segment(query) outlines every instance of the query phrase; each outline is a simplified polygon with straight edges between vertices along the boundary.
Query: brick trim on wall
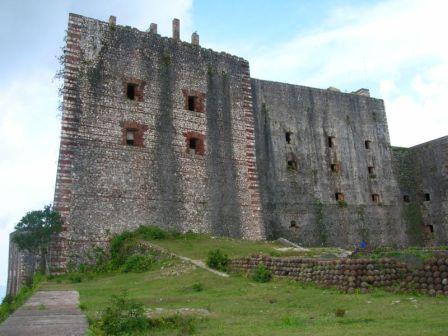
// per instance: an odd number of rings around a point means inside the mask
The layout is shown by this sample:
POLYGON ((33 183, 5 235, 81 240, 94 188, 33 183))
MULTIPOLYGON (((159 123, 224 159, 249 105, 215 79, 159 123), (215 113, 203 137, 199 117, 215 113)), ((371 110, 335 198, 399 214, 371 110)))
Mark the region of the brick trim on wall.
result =
POLYGON ((250 194, 251 206, 251 213, 252 220, 249 227, 245 227, 244 238, 261 240, 266 238, 266 235, 262 217, 262 208, 259 187, 259 182, 256 164, 255 139, 255 125, 253 113, 252 96, 252 90, 249 65, 248 61, 244 61, 242 65, 242 74, 243 107, 245 126, 246 152, 246 161, 248 178, 247 179, 247 186, 250 194))
POLYGON ((204 155, 205 153, 205 136, 202 134, 198 132, 193 131, 183 133, 184 137, 185 137, 186 149, 186 150, 189 154, 190 151, 189 146, 190 139, 194 138, 199 140, 197 146, 195 153, 199 155, 204 155))
POLYGON ((72 175, 74 153, 77 146, 77 137, 80 124, 81 111, 80 100, 78 94, 78 86, 77 79, 79 75, 81 52, 80 48, 82 17, 75 14, 70 14, 69 19, 66 45, 64 51, 64 62, 65 60, 64 75, 62 112, 60 148, 53 205, 55 210, 59 212, 64 222, 62 232, 53 241, 49 253, 49 265, 51 273, 60 273, 66 269, 67 253, 67 238, 66 233, 70 224, 70 209, 72 196, 73 180, 73 173, 72 175))
POLYGON ((135 101, 143 102, 144 100, 144 88, 146 84, 146 82, 142 80, 135 78, 126 78, 123 82, 123 88, 124 86, 123 95, 127 100, 127 88, 128 84, 134 84, 136 85, 135 92, 135 97, 136 97, 135 101))
POLYGON ((196 100, 194 109, 196 113, 197 112, 204 113, 205 111, 205 94, 202 92, 194 90, 188 89, 182 89, 182 93, 184 98, 184 108, 185 110, 189 110, 189 106, 188 99, 189 96, 193 96, 197 97, 197 100, 196 100))
POLYGON ((134 147, 145 147, 144 144, 144 133, 148 130, 148 126, 143 124, 140 124, 136 122, 128 121, 124 121, 120 123, 120 125, 122 129, 122 138, 121 142, 123 145, 127 145, 126 137, 127 135, 127 131, 130 130, 135 130, 136 132, 135 131, 134 147))

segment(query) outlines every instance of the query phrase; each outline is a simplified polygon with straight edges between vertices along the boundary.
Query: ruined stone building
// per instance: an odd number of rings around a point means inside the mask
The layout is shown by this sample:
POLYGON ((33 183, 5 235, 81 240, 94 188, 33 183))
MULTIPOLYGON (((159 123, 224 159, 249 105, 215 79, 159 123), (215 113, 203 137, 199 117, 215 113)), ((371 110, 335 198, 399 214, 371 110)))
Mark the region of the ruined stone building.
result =
MULTIPOLYGON (((70 13, 65 51, 64 89, 61 140, 54 204, 65 220, 64 230, 50 252, 52 271, 65 270, 68 260, 79 259, 92 246, 104 242, 114 233, 144 225, 157 225, 164 228, 208 233, 248 239, 272 239, 283 237, 306 246, 329 245, 349 247, 362 241, 374 246, 385 245, 446 244, 448 224, 448 136, 411 148, 391 148, 383 100, 370 97, 367 88, 345 94, 334 88, 320 89, 251 78, 248 60, 201 47, 197 33, 192 34, 191 43, 179 40, 179 20, 173 20, 173 37, 169 38, 160 36, 154 23, 147 32, 116 24, 114 16, 104 22, 70 13)), ((11 247, 10 279, 17 278, 20 253, 11 247)))

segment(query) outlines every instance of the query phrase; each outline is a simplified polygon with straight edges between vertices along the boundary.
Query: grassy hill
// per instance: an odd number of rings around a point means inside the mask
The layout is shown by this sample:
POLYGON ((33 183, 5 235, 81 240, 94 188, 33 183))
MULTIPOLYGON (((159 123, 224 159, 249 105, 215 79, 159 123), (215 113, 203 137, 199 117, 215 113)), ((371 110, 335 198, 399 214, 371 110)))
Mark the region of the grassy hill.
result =
MULTIPOLYGON (((378 290, 368 294, 342 294, 335 290, 322 289, 285 279, 275 279, 266 283, 259 283, 244 275, 232 275, 226 279, 175 258, 171 258, 155 264, 150 270, 142 273, 112 271, 104 273, 86 272, 55 278, 43 284, 41 288, 45 290, 74 288, 80 292, 81 306, 93 324, 91 335, 103 334, 96 326, 104 311, 110 304, 110 298, 125 289, 130 299, 150 309, 163 308, 166 315, 178 308, 204 309, 210 312, 205 316, 194 316, 188 323, 188 328, 172 323, 160 323, 152 329, 138 334, 146 335, 345 335, 446 335, 448 328, 448 297, 432 297, 404 294, 397 295, 378 290)), ((209 250, 219 248, 230 256, 242 256, 254 253, 316 255, 335 253, 335 249, 313 249, 308 252, 278 251, 279 245, 271 243, 242 241, 225 238, 215 238, 199 235, 185 235, 176 237, 171 236, 148 240, 169 251, 192 258, 205 260, 209 250)))

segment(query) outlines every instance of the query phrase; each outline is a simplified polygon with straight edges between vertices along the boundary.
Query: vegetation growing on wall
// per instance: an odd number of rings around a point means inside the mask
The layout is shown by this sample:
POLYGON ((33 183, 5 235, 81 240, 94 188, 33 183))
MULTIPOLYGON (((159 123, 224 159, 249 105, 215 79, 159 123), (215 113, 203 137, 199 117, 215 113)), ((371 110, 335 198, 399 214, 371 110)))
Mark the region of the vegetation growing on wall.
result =
POLYGON ((324 223, 324 214, 323 209, 324 205, 322 203, 319 199, 316 199, 314 203, 314 212, 316 223, 316 227, 318 242, 322 245, 327 245, 328 241, 327 240, 327 234, 326 229, 324 223))
POLYGON ((411 203, 404 206, 402 213, 403 217, 404 217, 407 224, 407 234, 410 239, 411 245, 421 245, 424 243, 424 239, 422 225, 423 221, 421 211, 419 205, 415 203, 411 203))
POLYGON ((0 306, 0 323, 4 321, 8 316, 25 303, 26 300, 33 294, 40 284, 45 278, 41 273, 36 273, 30 283, 30 284, 22 286, 16 296, 12 296, 8 295, 3 300, 0 306))

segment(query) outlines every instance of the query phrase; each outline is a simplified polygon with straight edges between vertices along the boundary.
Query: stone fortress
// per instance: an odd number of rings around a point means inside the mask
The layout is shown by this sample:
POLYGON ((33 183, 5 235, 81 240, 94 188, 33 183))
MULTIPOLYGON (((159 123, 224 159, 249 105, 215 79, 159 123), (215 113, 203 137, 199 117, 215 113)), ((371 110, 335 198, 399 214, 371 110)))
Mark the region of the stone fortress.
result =
MULTIPOLYGON (((154 23, 146 33, 127 26, 117 25, 115 16, 104 22, 70 13, 65 50, 62 127, 54 205, 64 218, 64 230, 53 244, 50 255, 51 272, 62 272, 70 262, 80 260, 89 249, 108 240, 111 234, 143 225, 156 225, 168 229, 203 232, 247 239, 274 239, 282 237, 306 246, 333 246, 352 247, 362 241, 372 246, 399 246, 448 243, 448 136, 410 148, 391 147, 383 100, 370 97, 367 88, 345 94, 334 88, 319 89, 251 78, 248 60, 201 47, 197 33, 192 34, 191 43, 180 41, 180 20, 173 19, 173 38, 160 36, 154 23)), ((9 291, 21 281, 21 276, 26 273, 26 255, 11 244, 10 252, 9 291)))

